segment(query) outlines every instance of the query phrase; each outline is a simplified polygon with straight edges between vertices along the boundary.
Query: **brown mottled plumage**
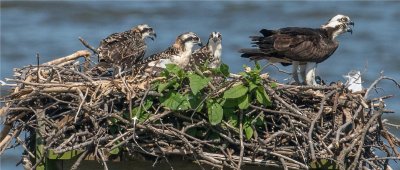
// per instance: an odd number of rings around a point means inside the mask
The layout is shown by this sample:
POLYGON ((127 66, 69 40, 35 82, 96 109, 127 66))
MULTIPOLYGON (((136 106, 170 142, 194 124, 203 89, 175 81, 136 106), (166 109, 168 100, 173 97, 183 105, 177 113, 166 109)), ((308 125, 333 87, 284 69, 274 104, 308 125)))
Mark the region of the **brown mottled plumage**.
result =
POLYGON ((329 20, 327 24, 321 26, 321 28, 308 28, 290 27, 273 30, 262 29, 260 32, 264 36, 252 36, 250 37, 256 49, 241 49, 242 57, 248 58, 256 60, 262 59, 266 59, 273 63, 278 62, 285 66, 293 64, 293 77, 298 84, 299 82, 297 70, 299 65, 301 74, 307 85, 316 85, 315 80, 315 70, 316 64, 322 62, 332 55, 338 47, 339 43, 335 38, 339 35, 346 32, 352 32, 352 29, 348 26, 354 24, 348 16, 341 15, 337 15, 329 20))
POLYGON ((218 67, 221 63, 221 57, 222 47, 221 43, 222 39, 221 33, 217 32, 212 32, 209 37, 207 44, 199 49, 193 52, 191 58, 190 64, 193 65, 202 66, 206 63, 208 63, 208 67, 210 68, 214 68, 218 67))
POLYGON ((142 60, 145 53, 147 47, 144 39, 148 37, 154 40, 154 37, 156 37, 156 34, 152 28, 145 24, 142 24, 134 27, 130 30, 120 33, 115 33, 110 35, 106 38, 101 41, 99 46, 97 50, 99 55, 100 62, 103 62, 102 66, 119 66, 123 70, 131 68, 134 64, 142 60))
POLYGON ((192 55, 192 49, 194 45, 201 44, 200 39, 195 33, 191 32, 187 32, 182 34, 177 37, 174 44, 170 47, 169 47, 165 50, 159 53, 154 54, 139 62, 136 65, 138 71, 143 69, 148 70, 160 70, 166 67, 166 64, 175 64, 181 67, 181 68, 185 68, 189 64, 191 53, 192 55))

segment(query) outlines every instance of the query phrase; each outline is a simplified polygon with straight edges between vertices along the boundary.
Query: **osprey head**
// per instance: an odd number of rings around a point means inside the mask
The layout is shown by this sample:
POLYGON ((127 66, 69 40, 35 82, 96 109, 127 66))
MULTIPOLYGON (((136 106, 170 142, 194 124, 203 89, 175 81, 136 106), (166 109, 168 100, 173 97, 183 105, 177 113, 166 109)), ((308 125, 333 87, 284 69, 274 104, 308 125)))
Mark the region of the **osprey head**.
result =
POLYGON ((178 36, 174 45, 176 47, 182 49, 182 51, 185 51, 187 49, 191 50, 194 45, 198 45, 200 46, 202 45, 200 39, 195 33, 191 32, 187 32, 178 36))
POLYGON ((348 32, 352 33, 352 29, 350 26, 350 25, 354 26, 354 22, 347 16, 339 14, 329 20, 327 24, 321 25, 321 27, 322 29, 331 30, 332 35, 332 39, 343 33, 348 32))
POLYGON ((216 44, 217 43, 219 42, 220 43, 222 39, 222 36, 220 32, 212 32, 209 37, 208 43, 212 42, 211 41, 216 44))
POLYGON ((152 27, 151 27, 146 24, 141 24, 137 26, 133 29, 136 31, 140 33, 142 37, 142 39, 144 39, 148 37, 153 40, 155 39, 157 35, 156 34, 152 27))

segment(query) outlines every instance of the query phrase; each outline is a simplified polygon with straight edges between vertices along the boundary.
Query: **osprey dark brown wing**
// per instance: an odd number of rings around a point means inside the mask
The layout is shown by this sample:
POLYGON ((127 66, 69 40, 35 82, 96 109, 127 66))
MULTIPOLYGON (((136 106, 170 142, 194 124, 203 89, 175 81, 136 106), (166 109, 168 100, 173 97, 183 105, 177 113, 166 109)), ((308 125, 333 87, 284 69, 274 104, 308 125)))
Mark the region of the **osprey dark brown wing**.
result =
POLYGON ((208 63, 212 62, 209 60, 212 59, 212 52, 206 47, 208 46, 204 46, 199 49, 198 49, 192 53, 191 60, 191 65, 195 65, 200 66, 205 65, 203 64, 208 63))
POLYGON ((296 61, 315 62, 320 63, 326 59, 337 49, 338 45, 337 41, 332 41, 329 37, 326 31, 321 29, 304 28, 292 27, 288 27, 277 30, 268 30, 264 29, 260 31, 264 36, 252 36, 251 38, 253 42, 252 43, 259 48, 259 50, 249 49, 243 49, 244 54, 241 56, 243 57, 255 59, 268 59, 275 58, 276 61, 280 61, 284 64, 291 63, 291 61, 296 61))
POLYGON ((295 61, 299 61, 314 62, 319 63, 323 61, 329 57, 336 50, 338 46, 338 42, 331 39, 325 30, 321 29, 301 28, 289 27, 291 28, 284 28, 279 30, 278 34, 275 35, 276 37, 274 44, 275 49, 279 52, 284 54, 287 58, 295 61))
POLYGON ((151 62, 163 59, 167 59, 171 57, 172 55, 176 55, 179 54, 179 49, 171 47, 168 47, 167 49, 159 53, 154 54, 148 57, 143 60, 138 62, 137 65, 141 65, 150 63, 151 62))
POLYGON ((144 41, 139 39, 134 39, 126 42, 126 45, 119 49, 120 55, 119 61, 117 62, 115 62, 119 65, 124 65, 125 68, 129 68, 131 67, 136 63, 142 60, 145 54, 145 52, 147 47, 144 41))
POLYGON ((147 47, 144 41, 139 33, 135 33, 130 30, 122 33, 115 33, 111 35, 105 39, 101 41, 99 48, 98 47, 100 61, 110 62, 119 66, 126 68, 131 67, 135 63, 139 61, 144 57, 145 51, 147 47))
POLYGON ((112 61, 114 60, 114 56, 118 53, 117 52, 119 53, 116 49, 121 46, 122 46, 123 43, 128 40, 130 34, 130 30, 122 33, 114 33, 110 35, 101 41, 99 46, 97 49, 99 56, 99 58, 102 62, 102 60, 112 61))
POLYGON ((170 47, 165 50, 159 53, 154 54, 141 61, 136 65, 135 64, 134 72, 137 73, 142 71, 147 72, 158 72, 162 71, 163 68, 162 65, 169 64, 171 56, 179 54, 179 49, 171 47, 170 47))
POLYGON ((127 31, 119 33, 115 33, 110 35, 106 38, 101 41, 99 46, 97 50, 99 55, 100 62, 105 62, 110 63, 113 67, 117 66, 121 67, 122 70, 130 68, 136 63, 142 60, 145 53, 147 47, 145 41, 146 38, 148 37, 154 40, 156 34, 152 28, 146 24, 140 24, 127 31))

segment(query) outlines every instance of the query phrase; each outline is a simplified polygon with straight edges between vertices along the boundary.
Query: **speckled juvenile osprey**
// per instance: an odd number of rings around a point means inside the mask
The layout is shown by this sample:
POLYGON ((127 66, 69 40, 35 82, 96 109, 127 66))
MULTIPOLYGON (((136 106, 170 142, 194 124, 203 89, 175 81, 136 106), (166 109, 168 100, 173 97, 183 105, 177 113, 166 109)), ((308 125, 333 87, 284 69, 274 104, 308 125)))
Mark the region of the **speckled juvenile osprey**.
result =
POLYGON ((156 34, 152 28, 146 24, 141 24, 127 31, 119 33, 115 33, 110 35, 106 38, 101 41, 99 46, 97 49, 99 56, 100 61, 100 65, 108 65, 119 66, 123 70, 131 68, 134 64, 142 60, 145 53, 146 48, 147 48, 145 40, 148 37, 154 40, 156 34))
POLYGON ((258 60, 259 59, 266 59, 273 63, 278 62, 285 66, 293 64, 292 76, 297 83, 300 83, 298 76, 298 68, 300 64, 300 74, 307 85, 316 85, 315 78, 315 74, 316 64, 322 62, 332 55, 338 47, 339 43, 335 39, 337 36, 346 32, 353 32, 349 25, 355 25, 348 16, 342 15, 336 15, 319 28, 308 28, 290 27, 273 30, 262 29, 260 32, 263 36, 251 36, 252 44, 259 48, 255 49, 241 49, 242 57, 258 60))
POLYGON ((189 63, 192 52, 192 49, 194 45, 201 45, 201 43, 200 39, 195 33, 191 32, 187 32, 180 35, 176 38, 175 42, 172 46, 161 52, 152 55, 147 58, 139 63, 139 65, 143 65, 146 69, 146 71, 151 70, 157 71, 160 69, 166 68, 166 64, 175 64, 183 68, 187 67, 189 63))
POLYGON ((218 67, 221 63, 221 57, 222 47, 221 43, 222 39, 221 33, 217 32, 212 32, 209 37, 207 44, 199 49, 193 52, 190 63, 198 66, 207 63, 209 68, 214 68, 218 67))

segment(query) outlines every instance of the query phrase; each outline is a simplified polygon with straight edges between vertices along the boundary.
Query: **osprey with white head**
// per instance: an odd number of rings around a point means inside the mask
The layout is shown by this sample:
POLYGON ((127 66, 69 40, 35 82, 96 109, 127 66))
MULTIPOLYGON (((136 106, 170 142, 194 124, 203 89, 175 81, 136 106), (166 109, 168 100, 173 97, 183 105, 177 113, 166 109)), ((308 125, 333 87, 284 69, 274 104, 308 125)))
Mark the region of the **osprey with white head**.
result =
POLYGON ((299 84, 301 84, 298 75, 299 74, 298 70, 300 66, 300 74, 303 79, 305 85, 317 85, 315 78, 315 72, 317 64, 323 62, 333 54, 339 45, 338 41, 336 39, 337 36, 346 32, 353 32, 350 26, 354 26, 354 22, 347 16, 339 14, 332 18, 325 24, 318 28, 290 27, 273 30, 262 29, 260 32, 263 36, 251 36, 252 42, 258 49, 241 49, 242 57, 248 58, 256 60, 262 59, 266 59, 273 63, 278 62, 285 66, 293 65, 292 72, 293 79, 299 84))
POLYGON ((323 29, 332 31, 332 35, 331 38, 334 39, 339 35, 345 33, 345 32, 349 32, 352 34, 353 29, 349 26, 351 25, 354 26, 354 22, 350 20, 350 18, 349 17, 344 15, 338 14, 328 21, 329 22, 321 26, 322 30, 323 29))

